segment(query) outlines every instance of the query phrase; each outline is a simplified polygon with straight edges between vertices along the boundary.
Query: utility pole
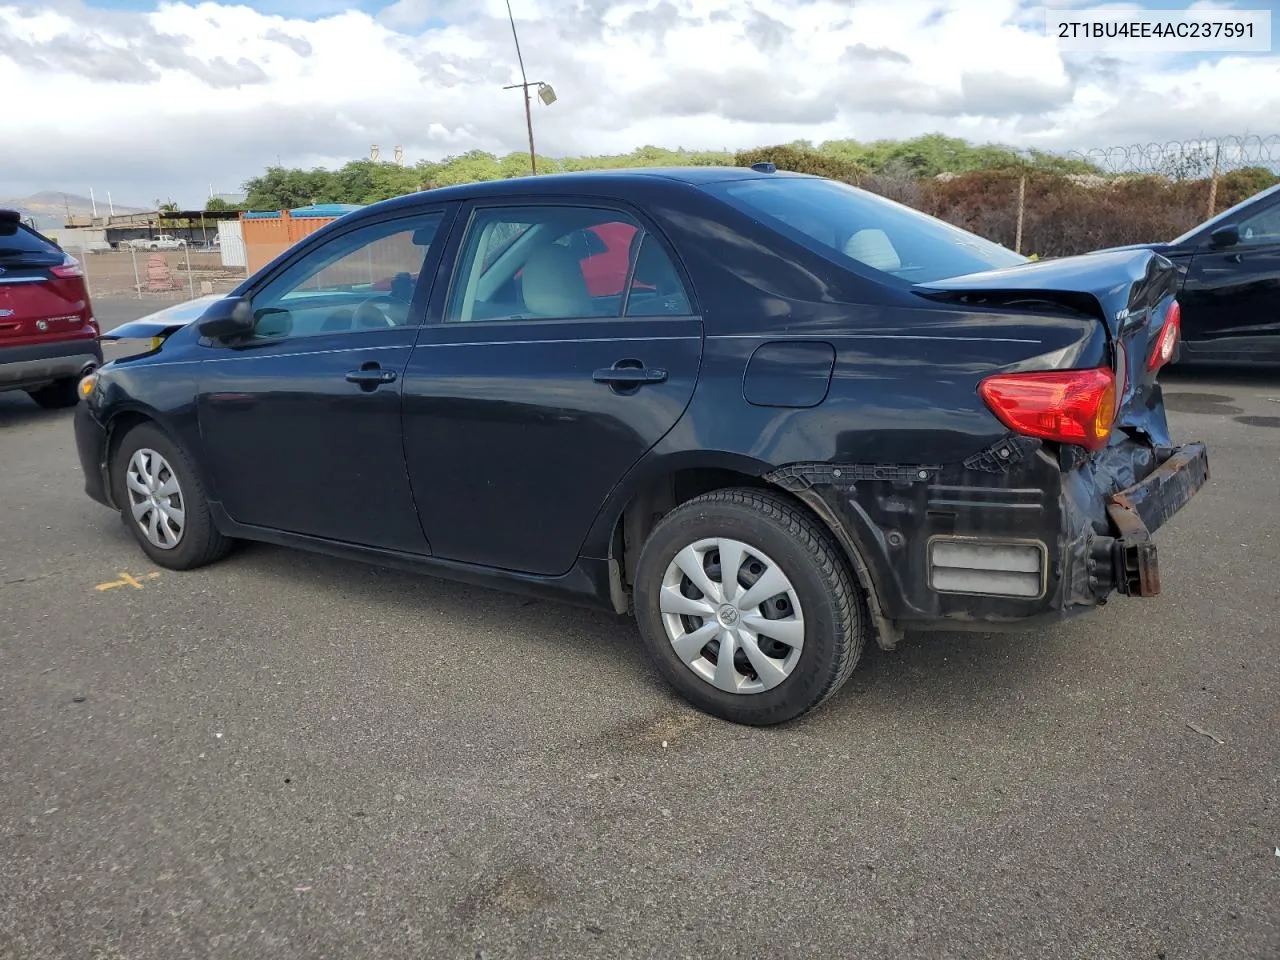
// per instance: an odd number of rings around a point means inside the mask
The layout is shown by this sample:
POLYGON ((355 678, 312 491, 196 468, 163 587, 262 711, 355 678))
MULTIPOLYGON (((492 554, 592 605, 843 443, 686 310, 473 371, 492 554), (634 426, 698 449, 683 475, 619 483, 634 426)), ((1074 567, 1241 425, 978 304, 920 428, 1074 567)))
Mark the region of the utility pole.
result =
POLYGON ((506 0, 506 4, 512 29, 522 81, 521 84, 504 87, 504 89, 512 89, 516 86, 521 87, 523 94, 532 174, 536 175, 536 157, 531 116, 531 105, 529 93, 529 84, 523 63, 513 14, 511 9, 510 0, 506 0))

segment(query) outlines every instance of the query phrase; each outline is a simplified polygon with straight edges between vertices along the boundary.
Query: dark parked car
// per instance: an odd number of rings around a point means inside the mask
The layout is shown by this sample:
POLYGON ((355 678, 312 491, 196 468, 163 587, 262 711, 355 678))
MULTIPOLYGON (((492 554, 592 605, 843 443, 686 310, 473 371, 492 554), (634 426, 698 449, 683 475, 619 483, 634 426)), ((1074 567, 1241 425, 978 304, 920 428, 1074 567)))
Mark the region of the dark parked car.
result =
POLYGON ((103 356, 82 265, 47 238, 23 222, 17 211, 0 210, 0 392, 22 390, 43 407, 52 408, 72 406, 78 401, 77 386, 82 376, 101 364, 103 356))
POLYGON ((157 565, 186 570, 222 558, 233 539, 265 540, 634 613, 659 671, 693 704, 718 716, 753 725, 786 721, 825 701, 848 679, 867 637, 890 647, 906 629, 1005 628, 1094 608, 1115 593, 1148 597, 1160 589, 1152 533, 1190 499, 1208 475, 1204 446, 1171 444, 1157 374, 1177 351, 1176 270, 1149 250, 1035 263, 925 215, 831 180, 750 169, 705 168, 555 175, 441 189, 379 203, 325 226, 187 324, 168 316, 123 326, 114 336, 156 338, 158 347, 102 367, 75 423, 87 494, 119 511, 143 550, 157 565), (593 295, 582 269, 583 234, 608 223, 629 226, 631 239, 609 295, 593 295), (420 279, 400 296, 369 289, 377 279, 404 273, 420 279))
POLYGON ((1173 261, 1181 273, 1177 296, 1182 310, 1182 362, 1204 361, 1219 362, 1280 363, 1280 183, 1245 200, 1168 243, 1135 245, 1099 251, 1104 253, 1147 248, 1173 261))

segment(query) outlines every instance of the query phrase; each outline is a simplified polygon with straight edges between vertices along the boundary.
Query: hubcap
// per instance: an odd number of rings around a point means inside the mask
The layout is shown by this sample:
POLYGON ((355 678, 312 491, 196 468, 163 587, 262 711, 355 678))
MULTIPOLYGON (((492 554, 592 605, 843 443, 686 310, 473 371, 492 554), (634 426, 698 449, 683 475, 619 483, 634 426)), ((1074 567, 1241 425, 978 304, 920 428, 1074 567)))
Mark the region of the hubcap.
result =
POLYGON ((803 613, 792 582, 775 562, 760 551, 740 541, 728 538, 707 538, 680 549, 667 568, 661 588, 660 605, 664 626, 675 653, 697 676, 721 690, 739 694, 759 693, 781 684, 794 670, 801 656, 804 639, 803 613))
POLYGON ((185 527, 185 502, 177 479, 170 464, 156 451, 144 448, 136 451, 130 459, 126 473, 126 484, 133 518, 149 542, 160 549, 173 549, 179 544, 185 527))

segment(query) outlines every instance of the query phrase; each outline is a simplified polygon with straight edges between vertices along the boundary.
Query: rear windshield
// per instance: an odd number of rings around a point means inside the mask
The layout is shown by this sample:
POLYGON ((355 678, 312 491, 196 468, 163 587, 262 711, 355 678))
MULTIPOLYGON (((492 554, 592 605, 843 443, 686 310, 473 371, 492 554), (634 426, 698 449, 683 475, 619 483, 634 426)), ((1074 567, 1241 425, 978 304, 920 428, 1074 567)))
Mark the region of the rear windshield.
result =
POLYGON ((707 189, 748 215, 798 240, 817 252, 838 262, 852 261, 911 283, 921 283, 1025 263, 1029 260, 1013 251, 901 204, 845 184, 820 178, 767 177, 707 184, 707 189))
POLYGON ((11 222, 0 221, 0 260, 19 261, 33 260, 37 261, 60 260, 63 256, 55 245, 23 224, 11 222))

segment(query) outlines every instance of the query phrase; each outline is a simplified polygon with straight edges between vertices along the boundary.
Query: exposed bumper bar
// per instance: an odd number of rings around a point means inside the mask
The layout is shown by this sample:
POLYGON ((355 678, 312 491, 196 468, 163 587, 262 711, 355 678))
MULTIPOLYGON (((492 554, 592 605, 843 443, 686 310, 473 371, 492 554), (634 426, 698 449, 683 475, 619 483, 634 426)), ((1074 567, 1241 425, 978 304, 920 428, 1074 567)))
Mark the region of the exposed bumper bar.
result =
POLYGON ((1160 579, 1156 547, 1150 536, 1183 507, 1209 479, 1209 467, 1206 447, 1202 442, 1192 442, 1180 447, 1161 451, 1161 464, 1142 481, 1109 497, 1107 507, 1108 518, 1116 533, 1114 567, 1117 590, 1124 595, 1146 597, 1159 595, 1160 579))

